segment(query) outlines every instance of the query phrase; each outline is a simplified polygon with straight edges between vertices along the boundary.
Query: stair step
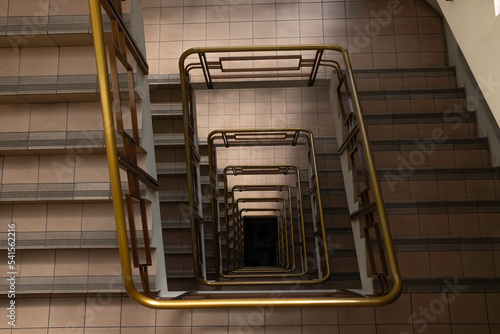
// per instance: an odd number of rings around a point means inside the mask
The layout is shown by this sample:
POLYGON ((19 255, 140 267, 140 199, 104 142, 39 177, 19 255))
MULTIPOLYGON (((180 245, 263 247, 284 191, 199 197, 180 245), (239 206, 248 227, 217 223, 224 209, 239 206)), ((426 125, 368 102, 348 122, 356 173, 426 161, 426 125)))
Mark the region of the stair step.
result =
POLYGON ((470 167, 468 168, 432 168, 404 169, 400 170, 390 169, 379 170, 379 179, 385 200, 443 200, 466 199, 487 199, 489 200, 500 199, 500 167, 470 167))
MULTIPOLYGON (((4 77, 0 78, 0 104, 6 104, 33 103, 48 103, 100 101, 98 89, 97 75, 92 74, 82 75, 62 75, 23 77, 19 76, 11 77, 4 77)), ((121 91, 126 95, 127 87, 127 75, 119 74, 119 82, 121 91)))
POLYGON ((371 146, 377 168, 387 168, 403 166, 412 166, 413 168, 428 167, 477 167, 490 165, 489 152, 487 138, 447 138, 442 140, 436 141, 429 139, 402 139, 380 140, 371 140, 371 146))
POLYGON ((356 79, 357 86, 359 91, 370 90, 395 89, 402 87, 410 89, 421 88, 445 88, 456 87, 455 69, 452 67, 435 67, 431 68, 403 68, 381 69, 362 69, 354 70, 354 75, 356 79))
POLYGON ((443 112, 460 111, 465 109, 465 91, 461 88, 450 88, 436 89, 432 89, 404 90, 392 90, 364 91, 360 92, 360 98, 363 112, 367 115, 372 114, 393 114, 412 112, 416 113, 443 112))
POLYGON ((476 137, 475 113, 471 112, 460 112, 450 111, 445 113, 403 113, 387 115, 382 114, 370 115, 366 115, 366 122, 370 139, 374 140, 381 139, 427 138, 436 142, 442 141, 448 138, 465 137, 476 137))
POLYGON ((170 121, 181 119, 183 114, 182 109, 182 105, 179 103, 151 103, 151 112, 153 119, 153 124, 158 120, 172 120, 170 121))
POLYGON ((432 201, 427 200, 423 201, 386 201, 386 209, 393 236, 400 236, 404 237, 415 236, 483 236, 500 235, 500 200, 442 200, 432 201))
POLYGON ((500 238, 487 236, 489 237, 427 237, 405 238, 396 238, 394 242, 396 253, 402 276, 407 277, 493 277, 500 274, 500 270, 495 268, 494 252, 500 244, 500 238))
MULTIPOLYGON (((8 20, 1 21, 0 29, 3 33, 1 41, 3 47, 40 47, 63 46, 92 46, 93 42, 90 19, 89 15, 53 15, 49 14, 48 16, 38 16, 35 20, 33 16, 9 16, 8 20)), ((104 32, 108 34, 111 31, 109 18, 106 14, 103 18, 103 24, 104 32)), ((123 19, 126 26, 130 29, 130 13, 123 13, 123 19)))

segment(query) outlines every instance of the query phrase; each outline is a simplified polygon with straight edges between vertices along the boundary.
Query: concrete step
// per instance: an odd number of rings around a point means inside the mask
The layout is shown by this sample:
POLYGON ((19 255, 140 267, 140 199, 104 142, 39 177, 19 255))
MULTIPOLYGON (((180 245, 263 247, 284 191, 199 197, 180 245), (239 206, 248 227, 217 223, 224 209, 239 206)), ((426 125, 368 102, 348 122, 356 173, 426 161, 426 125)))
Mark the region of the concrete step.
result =
POLYGON ((376 69, 360 69, 354 70, 354 75, 357 85, 359 91, 374 90, 397 89, 403 88, 408 89, 431 88, 445 88, 456 87, 455 69, 452 67, 434 67, 430 68, 398 68, 376 69))
POLYGON ((423 237, 427 236, 431 237, 454 236, 459 237, 464 236, 468 237, 500 235, 500 201, 496 200, 447 200, 391 201, 386 201, 386 209, 392 234, 396 237, 423 237))
POLYGON ((456 167, 454 168, 418 168, 414 169, 410 168, 406 169, 380 169, 378 172, 384 199, 389 201, 394 200, 398 201, 413 200, 473 200, 477 199, 482 200, 491 200, 500 199, 500 167, 456 167))

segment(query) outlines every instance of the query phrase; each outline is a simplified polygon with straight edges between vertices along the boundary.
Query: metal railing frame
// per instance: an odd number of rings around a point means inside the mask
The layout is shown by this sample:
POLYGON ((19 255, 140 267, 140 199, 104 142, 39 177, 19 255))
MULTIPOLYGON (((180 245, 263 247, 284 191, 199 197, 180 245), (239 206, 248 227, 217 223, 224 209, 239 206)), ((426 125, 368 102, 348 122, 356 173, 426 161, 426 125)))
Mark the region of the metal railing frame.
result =
MULTIPOLYGON (((237 295, 234 300, 230 298, 191 300, 151 297, 140 293, 134 285, 132 271, 120 177, 113 116, 112 101, 110 89, 102 20, 101 1, 97 0, 89 0, 89 4, 100 93, 108 164, 109 169, 117 234, 124 287, 131 298, 143 306, 160 309, 226 308, 237 307, 305 307, 374 306, 386 305, 394 301, 402 292, 402 282, 396 259, 377 175, 375 168, 371 149, 349 56, 347 50, 342 47, 333 45, 271 46, 195 48, 184 51, 179 60, 179 65, 183 103, 185 131, 185 138, 189 140, 188 126, 188 87, 189 83, 185 70, 185 61, 189 55, 212 52, 285 51, 326 50, 342 53, 347 73, 347 82, 350 87, 353 105, 359 124, 359 131, 364 148, 365 157, 373 191, 390 274, 392 279, 393 287, 387 294, 383 295, 344 298, 309 296, 302 298, 293 296, 289 298, 272 297, 254 298, 249 294, 244 297, 237 295)), ((192 240, 196 240, 196 222, 195 211, 191 209, 192 240)), ((193 181, 189 164, 191 160, 187 158, 188 164, 188 189, 193 190, 193 181)), ((190 206, 194 206, 192 193, 190 195, 190 206)), ((190 158, 191 153, 188 147, 185 154, 190 158)), ((197 252, 197 244, 192 251, 197 252)))
MULTIPOLYGON (((236 251, 243 248, 244 244, 241 238, 244 234, 243 224, 242 221, 244 210, 250 208, 244 208, 242 203, 246 204, 255 203, 281 203, 281 212, 283 212, 283 219, 285 227, 284 232, 284 250, 283 254, 286 254, 283 259, 286 259, 286 265, 283 265, 280 272, 284 273, 292 271, 295 269, 295 263, 296 259, 295 255, 293 223, 291 202, 286 200, 285 198, 273 197, 267 198, 240 198, 236 201, 236 205, 233 209, 232 219, 235 227, 233 234, 239 237, 232 236, 235 243, 234 242, 233 247, 236 251), (237 249, 234 245, 239 243, 239 247, 237 249), (290 235, 288 232, 288 227, 290 227, 290 235)), ((248 267, 244 268, 241 264, 241 262, 237 263, 235 269, 231 271, 232 274, 236 274, 236 276, 247 271, 252 272, 248 267)), ((235 253, 235 259, 239 259, 235 253)))
MULTIPOLYGON (((209 173, 212 207, 212 221, 217 223, 212 224, 213 231, 215 266, 218 277, 229 278, 222 270, 222 257, 219 238, 221 234, 218 224, 219 218, 217 180, 218 182, 216 151, 217 147, 223 147, 227 148, 234 147, 273 146, 305 146, 308 162, 309 180, 313 180, 314 185, 319 185, 319 179, 315 152, 314 137, 310 130, 302 128, 275 128, 271 129, 236 129, 214 130, 208 135, 209 173)), ((317 284, 325 282, 330 277, 330 268, 323 214, 320 189, 310 183, 309 194, 312 205, 315 205, 318 216, 318 221, 313 221, 316 257, 318 267, 319 279, 303 280, 296 284, 317 284)), ((268 168, 268 173, 286 174, 291 170, 295 171, 297 178, 297 186, 300 190, 299 205, 302 210, 302 194, 300 182, 300 171, 297 166, 289 165, 283 165, 284 169, 279 166, 265 166, 232 166, 240 168, 245 168, 249 171, 268 168)), ((224 173, 225 190, 224 195, 225 208, 227 211, 227 173, 230 169, 225 166, 224 173)), ((253 279, 252 284, 269 284, 267 281, 258 282, 253 279)), ((307 269, 307 255, 302 265, 307 269)), ((303 213, 301 209, 301 224, 304 224, 303 213)), ((226 233, 226 247, 229 247, 228 240, 228 233, 226 233)), ((292 280, 283 284, 295 284, 292 280)), ((228 231, 228 220, 226 220, 226 231, 228 231)), ((225 285, 226 280, 217 284, 225 285)), ((228 255, 230 249, 226 248, 228 255)), ((226 210, 226 217, 229 215, 226 210)), ((193 253, 194 257, 199 256, 193 253)), ((305 250, 305 240, 303 244, 305 250)))
MULTIPOLYGON (((228 232, 228 221, 227 217, 229 216, 228 207, 228 195, 229 191, 228 186, 228 176, 249 175, 284 175, 295 174, 296 176, 297 212, 298 224, 301 246, 302 244, 304 258, 301 262, 305 264, 304 272, 307 272, 307 254, 305 238, 305 232, 303 216, 301 179, 299 166, 291 165, 282 165, 238 166, 230 166, 225 167, 223 171, 224 185, 224 196, 226 220, 226 224, 225 228, 228 232)), ((291 186, 289 186, 288 191, 290 207, 290 217, 293 227, 293 218, 294 218, 292 205, 291 186)), ((234 195, 234 186, 231 190, 233 204, 235 200, 234 195)), ((228 240, 229 234, 226 232, 226 247, 228 244, 228 240)), ((234 271, 229 268, 230 273, 234 271)), ((229 254, 228 250, 226 253, 229 254)))

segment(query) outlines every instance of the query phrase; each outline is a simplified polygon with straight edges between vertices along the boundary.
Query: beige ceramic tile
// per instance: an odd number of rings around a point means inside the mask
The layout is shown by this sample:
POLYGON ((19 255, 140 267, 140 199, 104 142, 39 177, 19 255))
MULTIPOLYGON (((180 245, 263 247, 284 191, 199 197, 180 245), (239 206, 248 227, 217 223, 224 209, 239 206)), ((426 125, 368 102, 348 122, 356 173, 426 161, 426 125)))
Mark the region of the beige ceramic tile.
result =
POLYGON ((197 7, 184 8, 183 15, 184 16, 183 21, 184 24, 193 23, 205 23, 206 17, 206 8, 204 7, 199 6, 197 7))
POLYGON ((156 327, 156 334, 169 334, 174 332, 177 334, 192 334, 191 328, 189 327, 156 327))
POLYGON ((486 323, 487 321, 486 302, 485 295, 481 293, 467 294, 463 294, 455 295, 452 293, 448 295, 449 301, 449 305, 451 320, 452 323, 486 323))
POLYGON ((96 328, 90 328, 86 327, 85 329, 85 333, 88 334, 119 334, 121 333, 121 329, 120 327, 116 327, 96 328))
POLYGON ((89 13, 89 5, 82 1, 55 1, 50 3, 50 15, 84 15, 89 13))
POLYGON ((266 329, 266 334, 279 334, 283 333, 294 334, 301 334, 302 330, 301 326, 267 326, 266 329))
POLYGON ((250 308, 246 309, 229 309, 229 326, 240 326, 249 327, 253 329, 257 326, 263 326, 265 322, 265 313, 264 309, 258 308, 250 308))
POLYGON ((159 57, 162 58, 179 58, 183 51, 181 42, 160 42, 159 45, 159 57))
POLYGON ((25 1, 11 1, 9 7, 9 16, 47 16, 49 9, 49 2, 44 3, 37 0, 27 0, 25 1))
MULTIPOLYGON (((161 24, 169 24, 182 23, 183 17, 183 13, 184 9, 181 7, 176 7, 174 8, 161 8, 160 12, 160 16, 161 24)), ((145 24, 150 24, 150 23, 145 21, 145 24)))
POLYGON ((75 182, 109 182, 109 174, 107 164, 106 155, 88 155, 86 156, 79 156, 79 159, 75 169, 75 182))
POLYGON ((194 309, 192 315, 192 322, 193 326, 228 326, 228 309, 214 309, 210 310, 206 309, 194 309))
POLYGON ((323 15, 322 14, 322 8, 321 3, 301 3, 303 4, 299 4, 299 16, 301 20, 315 20, 322 19, 323 15))
POLYGON ((230 10, 229 7, 224 4, 219 4, 216 6, 208 6, 207 9, 207 22, 229 22, 229 14, 230 10))
POLYGON ((67 113, 68 105, 65 103, 58 103, 56 104, 36 104, 32 105, 31 109, 30 122, 30 131, 66 131, 67 113))
POLYGON ((279 20, 298 20, 299 16, 298 8, 298 4, 277 4, 276 7, 276 19, 279 20))
MULTIPOLYGON (((12 328, 12 333, 19 334, 45 334, 47 333, 47 329, 45 328, 14 328, 13 330, 12 328)), ((3 331, 2 334, 4 333, 3 331)), ((10 334, 10 332, 8 333, 10 334)))
POLYGON ((192 310, 157 310, 157 319, 156 326, 167 326, 184 327, 191 326, 191 318, 192 310))
POLYGON ((334 325, 330 326, 303 326, 302 329, 302 334, 335 334, 339 333, 338 331, 338 327, 334 325))
POLYGON ((463 275, 461 259, 461 255, 459 251, 452 252, 430 252, 430 260, 431 276, 436 277, 453 277, 457 276, 459 277, 463 275))
POLYGON ((182 41, 183 39, 183 26, 181 25, 172 25, 168 24, 170 25, 161 25, 160 28, 160 41, 182 41))
POLYGON ((462 260, 464 276, 469 277, 490 277, 495 276, 495 267, 493 255, 493 251, 462 251, 462 260))
POLYGON ((243 39, 252 38, 252 23, 250 22, 231 22, 230 25, 230 38, 233 39, 243 39))
POLYGON ((91 249, 89 255, 89 275, 121 275, 120 259, 118 249, 91 249))
POLYGON ((0 116, 2 120, 0 123, 0 132, 26 132, 29 130, 30 106, 27 104, 20 104, 16 105, 8 104, 0 105, 0 116))
POLYGON ((284 309, 280 308, 276 308, 274 309, 266 309, 265 318, 265 322, 266 326, 289 325, 301 325, 301 309, 297 308, 288 308, 284 309))
POLYGON ((410 295, 403 294, 393 303, 387 306, 376 308, 376 316, 377 322, 382 324, 387 323, 406 323, 411 313, 410 295))
POLYGON ((345 18, 346 13, 345 12, 345 3, 341 2, 334 2, 332 3, 323 3, 322 12, 323 15, 323 19, 341 18, 345 18))
POLYGON ((82 229, 84 231, 111 231, 115 229, 114 214, 113 207, 111 203, 84 203, 83 206, 82 229))
POLYGON ((144 334, 153 334, 158 333, 155 327, 123 327, 122 325, 120 334, 134 334, 138 332, 139 331, 144 334))
POLYGON ((69 329, 72 332, 70 333, 79 334, 84 334, 84 328, 67 327, 64 327, 60 328, 49 328, 48 330, 48 334, 67 334, 69 329))
MULTIPOLYGON (((160 36, 160 25, 146 25, 144 26, 145 34, 145 38, 146 42, 153 42, 153 44, 157 44, 159 40, 160 36)), ((151 54, 152 53, 147 52, 148 59, 150 58, 151 54)))
POLYGON ((34 298, 18 298, 16 301, 16 305, 22 305, 22 312, 16 312, 16 327, 21 328, 35 328, 46 327, 48 326, 49 310, 50 298, 36 297, 34 298))
MULTIPOLYGON (((68 113, 67 130, 70 131, 97 130, 102 130, 103 126, 102 115, 99 102, 78 102, 68 104, 68 113)), ((89 141, 92 141, 92 137, 89 135, 89 141)))
POLYGON ((0 75, 7 77, 16 76, 19 74, 20 48, 0 48, 0 58, 3 62, 3 65, 0 70, 0 75))
POLYGON ((257 39, 268 38, 275 38, 276 36, 276 26, 275 21, 267 21, 263 22, 253 23, 253 38, 257 39))
MULTIPOLYGON (((86 303, 85 318, 86 333, 88 332, 88 328, 97 327, 118 327, 120 326, 121 304, 121 296, 112 296, 108 295, 104 298, 93 295, 88 295, 86 303)), ((99 334, 114 333, 108 328, 102 328, 102 332, 92 331, 93 334, 99 334)), ((119 334, 119 328, 118 329, 119 334)))
POLYGON ((60 156, 40 156, 39 178, 38 183, 72 183, 74 180, 74 175, 75 155, 62 155, 60 156))
POLYGON ((155 309, 147 308, 139 304, 130 298, 124 297, 122 301, 122 305, 121 326, 147 326, 153 324, 155 321, 155 309))
POLYGON ((82 204, 58 204, 54 203, 48 205, 47 221, 47 231, 80 231, 82 223, 82 204))
POLYGON ((54 76, 58 74, 59 48, 55 47, 39 47, 35 48, 21 48, 20 67, 20 76, 54 76))
POLYGON ((85 297, 73 297, 67 298, 53 297, 51 300, 50 308, 50 312, 49 327, 57 327, 69 330, 72 330, 76 327, 83 327, 85 318, 85 297))
POLYGON ((88 266, 89 250, 83 249, 71 250, 62 249, 56 250, 55 269, 55 276, 84 276, 88 274, 88 266))
POLYGON ((231 326, 230 325, 228 334, 237 334, 241 333, 245 331, 248 331, 253 334, 265 334, 265 326, 243 326, 245 327, 237 326, 231 326))
MULTIPOLYGON (((7 226, 7 224, 11 224, 12 223, 13 209, 13 205, 11 204, 2 204, 0 207, 0 224, 4 225, 2 226, 7 226)), ((0 161, 1 163, 1 158, 0 161)))
POLYGON ((338 323, 338 315, 337 308, 302 308, 302 325, 333 325, 338 323))
POLYGON ((413 310, 421 310, 432 309, 432 322, 437 324, 442 323, 449 323, 449 316, 448 301, 445 294, 412 294, 412 306, 413 310))
POLYGON ((32 276, 54 276, 54 270, 55 250, 23 250, 21 266, 21 276, 25 277, 32 276))
POLYGON ((275 20, 276 11, 275 10, 275 5, 273 4, 264 4, 260 5, 253 5, 252 8, 253 17, 253 22, 259 21, 274 20, 275 20))
POLYGON ((206 36, 205 34, 206 32, 206 25, 204 24, 185 24, 183 27, 183 40, 192 41, 194 41, 205 40, 206 36))
POLYGON ((16 231, 21 232, 25 232, 46 231, 46 220, 47 204, 18 204, 14 206, 13 217, 12 221, 16 224, 16 231))
POLYGON ((144 8, 143 11, 143 21, 145 25, 158 24, 160 23, 160 14, 161 12, 156 8, 144 8))
POLYGON ((89 46, 75 46, 71 47, 61 47, 60 50, 59 75, 75 75, 96 74, 95 56, 94 52, 93 47, 89 46), (76 63, 79 66, 75 66, 76 63))
MULTIPOLYGON (((0 0, 0 12, 2 13, 7 13, 9 4, 9 0, 0 0)), ((2 14, 4 15, 6 14, 2 14)))

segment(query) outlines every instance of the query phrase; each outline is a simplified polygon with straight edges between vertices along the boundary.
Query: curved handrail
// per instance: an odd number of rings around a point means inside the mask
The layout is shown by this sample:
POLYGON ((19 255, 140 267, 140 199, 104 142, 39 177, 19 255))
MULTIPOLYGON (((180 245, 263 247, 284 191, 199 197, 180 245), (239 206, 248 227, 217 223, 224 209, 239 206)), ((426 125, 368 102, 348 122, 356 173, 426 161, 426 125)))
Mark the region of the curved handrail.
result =
MULTIPOLYGON (((112 194, 123 281, 125 289, 131 298, 143 306, 160 309, 224 308, 233 307, 301 307, 380 306, 392 303, 402 292, 402 282, 395 256, 381 192, 374 163, 354 78, 351 63, 347 50, 342 47, 333 45, 275 46, 193 48, 184 52, 179 59, 179 65, 184 113, 187 109, 187 78, 185 73, 184 64, 187 57, 193 54, 203 52, 281 51, 329 50, 342 53, 348 74, 348 82, 350 86, 355 112, 358 119, 362 141, 365 149, 366 160, 370 175, 386 251, 393 287, 389 293, 383 296, 346 298, 321 298, 315 297, 283 299, 279 297, 273 298, 213 299, 191 300, 174 300, 170 298, 155 298, 146 296, 140 293, 135 286, 133 280, 121 187, 112 108, 112 103, 108 78, 108 71, 100 3, 99 0, 89 0, 89 4, 94 42, 96 62, 105 136, 107 157, 110 176, 112 194)), ((188 186, 191 190, 193 186, 192 179, 188 177, 188 186)), ((194 221, 194 212, 191 212, 191 220, 194 221)), ((187 145, 187 157, 191 154, 187 145)), ((190 175, 190 167, 188 162, 188 175, 190 175)), ((189 125, 185 116, 185 126, 189 125)), ((194 231, 192 237, 196 237, 194 231)))

